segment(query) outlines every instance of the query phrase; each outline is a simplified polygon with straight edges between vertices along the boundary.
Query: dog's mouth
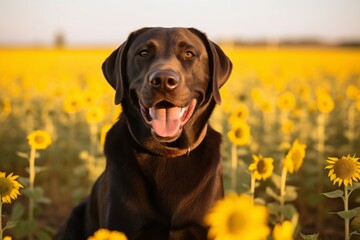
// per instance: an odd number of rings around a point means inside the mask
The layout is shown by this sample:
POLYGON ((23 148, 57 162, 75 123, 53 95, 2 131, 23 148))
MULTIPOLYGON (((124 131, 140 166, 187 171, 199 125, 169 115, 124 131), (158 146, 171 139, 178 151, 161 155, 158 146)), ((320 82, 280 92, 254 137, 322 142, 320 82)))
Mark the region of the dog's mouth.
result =
POLYGON ((197 103, 197 99, 193 99, 188 105, 184 107, 180 107, 176 106, 169 102, 163 101, 158 103, 152 107, 149 108, 145 107, 139 100, 139 103, 142 115, 146 123, 151 127, 153 135, 158 138, 164 141, 169 140, 175 140, 181 133, 183 127, 189 120, 193 114, 197 103))

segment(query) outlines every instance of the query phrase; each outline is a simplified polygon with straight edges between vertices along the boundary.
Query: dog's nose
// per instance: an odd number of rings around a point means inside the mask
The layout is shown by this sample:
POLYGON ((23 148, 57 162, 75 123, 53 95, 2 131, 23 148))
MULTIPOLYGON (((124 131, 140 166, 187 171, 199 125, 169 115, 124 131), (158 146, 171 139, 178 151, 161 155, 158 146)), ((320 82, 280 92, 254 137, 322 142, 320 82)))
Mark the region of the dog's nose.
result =
POLYGON ((179 83, 179 76, 175 71, 171 70, 156 70, 150 75, 149 79, 149 83, 152 87, 165 90, 171 90, 177 87, 179 83))

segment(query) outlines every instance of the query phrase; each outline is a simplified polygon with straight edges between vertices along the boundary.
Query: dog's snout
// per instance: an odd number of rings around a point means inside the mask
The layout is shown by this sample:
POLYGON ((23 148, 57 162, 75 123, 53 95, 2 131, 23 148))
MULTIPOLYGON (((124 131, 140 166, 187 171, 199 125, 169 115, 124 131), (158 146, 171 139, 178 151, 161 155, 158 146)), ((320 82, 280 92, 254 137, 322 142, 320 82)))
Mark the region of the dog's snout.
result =
POLYGON ((165 90, 171 90, 177 87, 179 83, 180 78, 178 74, 175 71, 171 70, 156 70, 150 75, 149 79, 149 83, 152 87, 165 90))

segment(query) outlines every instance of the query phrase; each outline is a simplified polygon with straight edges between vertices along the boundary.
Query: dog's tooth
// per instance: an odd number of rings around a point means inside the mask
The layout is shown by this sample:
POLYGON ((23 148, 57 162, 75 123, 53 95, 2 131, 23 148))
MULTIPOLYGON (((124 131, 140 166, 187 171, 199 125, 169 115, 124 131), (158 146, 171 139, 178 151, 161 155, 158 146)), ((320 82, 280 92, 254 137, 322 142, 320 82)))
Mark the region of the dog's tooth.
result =
POLYGON ((181 118, 184 114, 186 110, 185 106, 183 109, 182 107, 180 111, 179 112, 179 117, 181 118))
POLYGON ((155 109, 153 108, 149 108, 149 114, 152 119, 156 118, 155 117, 155 109))

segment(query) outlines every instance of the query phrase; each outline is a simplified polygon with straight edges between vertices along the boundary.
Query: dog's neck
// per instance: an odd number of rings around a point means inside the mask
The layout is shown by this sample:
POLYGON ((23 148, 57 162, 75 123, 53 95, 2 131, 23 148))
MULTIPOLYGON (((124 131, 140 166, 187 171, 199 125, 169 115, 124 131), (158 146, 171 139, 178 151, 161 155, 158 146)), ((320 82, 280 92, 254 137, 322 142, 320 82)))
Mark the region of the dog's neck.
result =
POLYGON ((199 136, 194 143, 186 148, 180 148, 167 146, 163 144, 159 143, 158 145, 150 147, 140 141, 133 132, 130 125, 128 124, 127 124, 130 134, 135 141, 136 143, 149 152, 153 154, 163 156, 169 158, 173 158, 186 155, 189 155, 191 151, 197 148, 201 143, 205 137, 207 132, 208 125, 206 123, 205 125, 201 132, 199 136))

